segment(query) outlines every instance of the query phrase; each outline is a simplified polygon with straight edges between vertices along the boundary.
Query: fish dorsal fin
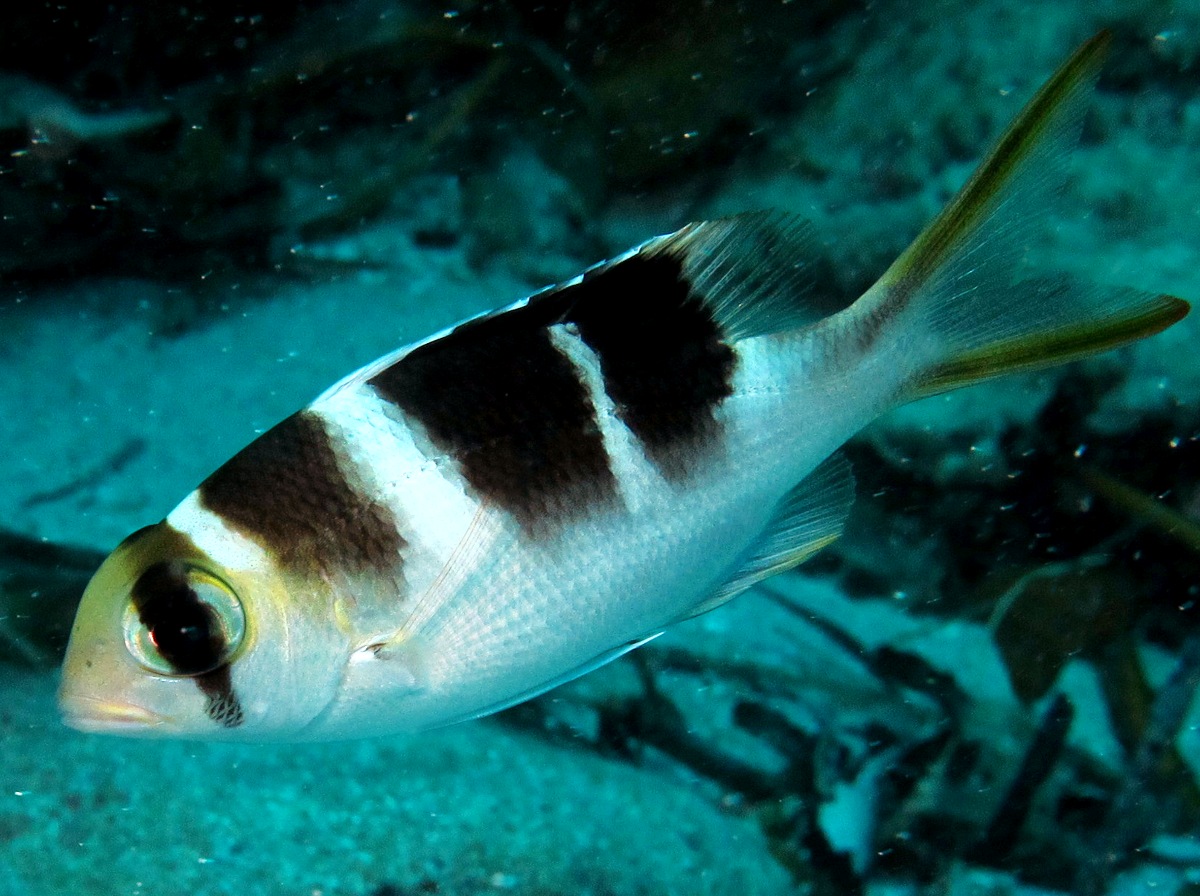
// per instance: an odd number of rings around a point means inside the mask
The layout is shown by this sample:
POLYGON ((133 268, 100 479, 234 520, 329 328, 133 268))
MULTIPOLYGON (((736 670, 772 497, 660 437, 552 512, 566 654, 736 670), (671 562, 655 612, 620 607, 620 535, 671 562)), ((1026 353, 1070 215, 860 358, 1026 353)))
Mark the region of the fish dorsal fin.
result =
POLYGON ((839 451, 827 459, 779 501, 771 518, 734 573, 711 597, 687 615, 696 616, 716 608, 760 581, 802 563, 839 538, 854 499, 855 485, 850 464, 839 451))
POLYGON ((542 326, 566 318, 580 284, 611 272, 636 259, 668 258, 676 267, 677 276, 686 282, 688 299, 704 305, 729 341, 798 328, 813 323, 842 308, 846 303, 816 302, 816 261, 820 259, 813 224, 796 215, 776 210, 763 210, 688 224, 673 233, 654 237, 628 251, 596 264, 574 278, 546 288, 505 307, 475 315, 417 342, 388 353, 340 380, 317 398, 317 405, 344 390, 365 384, 415 351, 465 328, 511 314, 524 315, 530 326, 542 326))
POLYGON ((815 245, 814 226, 798 216, 771 209, 689 224, 674 233, 652 239, 637 249, 637 254, 649 258, 663 254, 681 262, 683 276, 731 341, 779 332, 811 324, 835 310, 813 307, 815 245))

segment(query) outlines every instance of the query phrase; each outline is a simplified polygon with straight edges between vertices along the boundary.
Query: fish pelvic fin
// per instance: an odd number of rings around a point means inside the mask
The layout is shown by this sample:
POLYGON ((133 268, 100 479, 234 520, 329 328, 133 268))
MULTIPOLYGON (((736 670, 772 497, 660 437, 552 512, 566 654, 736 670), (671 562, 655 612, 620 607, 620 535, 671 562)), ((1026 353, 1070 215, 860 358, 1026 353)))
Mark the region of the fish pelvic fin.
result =
POLYGON ((888 269, 878 282, 850 309, 866 342, 889 325, 910 330, 917 359, 903 398, 922 397, 1011 372, 1046 367, 1100 352, 1155 334, 1183 318, 1190 310, 1187 301, 1130 288, 1085 284, 1064 275, 1031 275, 1022 268, 1027 246, 1038 235, 1038 211, 1062 189, 1071 153, 1080 133, 1083 116, 1112 38, 1105 30, 1082 44, 1024 107, 959 193, 888 269))
POLYGON ((720 606, 759 582, 801 564, 835 541, 841 536, 855 496, 855 482, 850 463, 840 451, 828 458, 778 502, 768 523, 747 551, 738 567, 707 600, 687 613, 685 618, 698 616, 720 606))

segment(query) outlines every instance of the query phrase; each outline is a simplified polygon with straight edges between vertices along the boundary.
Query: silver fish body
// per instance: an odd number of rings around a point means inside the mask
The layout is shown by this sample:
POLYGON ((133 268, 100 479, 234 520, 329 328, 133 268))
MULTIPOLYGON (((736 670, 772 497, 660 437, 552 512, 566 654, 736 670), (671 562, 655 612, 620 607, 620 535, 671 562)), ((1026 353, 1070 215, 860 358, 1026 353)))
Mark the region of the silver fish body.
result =
POLYGON ((420 729, 485 715, 571 679, 650 639, 674 622, 714 608, 767 576, 797 564, 838 537, 853 497, 852 476, 836 449, 865 423, 899 402, 1006 372, 1063 361, 1157 332, 1187 313, 1180 299, 1014 274, 1030 209, 1061 166, 1108 39, 1102 35, 1083 45, 1032 101, 965 189, 862 298, 828 318, 808 310, 809 227, 786 215, 759 213, 686 226, 508 308, 470 321, 357 371, 236 455, 159 524, 133 536, 111 555, 88 588, 72 635, 60 698, 67 722, 90 731, 264 740, 323 739, 420 729))

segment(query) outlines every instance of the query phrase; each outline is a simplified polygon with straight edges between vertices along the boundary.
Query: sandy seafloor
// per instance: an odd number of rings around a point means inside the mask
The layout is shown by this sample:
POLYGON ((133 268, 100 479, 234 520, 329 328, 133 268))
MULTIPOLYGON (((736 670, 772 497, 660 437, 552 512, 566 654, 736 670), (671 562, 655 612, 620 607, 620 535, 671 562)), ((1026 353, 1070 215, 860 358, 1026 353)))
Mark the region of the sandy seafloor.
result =
MULTIPOLYGON (((796 882, 772 855, 758 823, 714 786, 651 754, 640 768, 553 745, 485 720, 421 736, 315 746, 243 746, 125 741, 75 733, 58 725, 53 704, 54 676, 0 666, 0 896, 76 893, 247 894, 490 893, 551 894, 778 894, 796 892, 796 882)), ((5 527, 48 539, 108 549, 128 532, 158 518, 242 444, 361 363, 471 313, 518 299, 532 287, 499 262, 484 271, 468 264, 458 249, 417 249, 385 223, 372 231, 390 251, 388 269, 233 288, 222 313, 202 327, 167 339, 156 336, 162 286, 135 278, 90 280, 15 294, 0 284, 1 400, 0 516, 5 527)), ((825 128, 817 151, 844 160, 844 176, 812 185, 796 172, 749 166, 729 171, 709 210, 714 213, 774 205, 809 214, 848 259, 885 231, 916 226, 913 207, 875 203, 853 176, 855 154, 872 122, 853 109, 886 99, 888 120, 910 121, 916 131, 947 104, 976 103, 987 122, 1002 124, 1077 41, 1111 20, 1147 41, 1159 40, 1190 96, 1104 95, 1097 101, 1102 117, 1140 124, 1107 129, 1105 141, 1080 151, 1061 219, 1045 244, 1061 264, 1100 278, 1200 298, 1200 65, 1200 6, 1103 3, 1054 5, 963 4, 898 15, 896 3, 872 8, 880 41, 839 83, 839 94, 805 126, 825 128), (980 84, 955 85, 938 60, 965 40, 975 40, 980 84)), ((1038 374, 926 402, 879 423, 875 433, 908 427, 973 433, 983 446, 1004 421, 1030 418, 1048 394, 1054 376, 1038 374)), ((1120 355, 1133 375, 1103 410, 1115 420, 1139 407, 1195 403, 1200 380, 1195 348, 1200 322, 1195 316, 1169 333, 1120 355)), ((761 633, 760 597, 752 595, 671 637, 732 654, 761 633)), ((665 199, 606 223, 607 232, 636 239, 677 224, 665 199)), ((1009 879, 965 870, 951 876, 946 893, 1021 892, 1009 879)), ((960 163, 939 171, 919 204, 929 213, 970 167, 960 163)), ((1186 875, 1179 871, 1128 880, 1128 892, 1176 892, 1186 875)), ((995 660, 946 647, 947 665, 995 660)), ((1198 770, 1195 732, 1181 742, 1198 770)))

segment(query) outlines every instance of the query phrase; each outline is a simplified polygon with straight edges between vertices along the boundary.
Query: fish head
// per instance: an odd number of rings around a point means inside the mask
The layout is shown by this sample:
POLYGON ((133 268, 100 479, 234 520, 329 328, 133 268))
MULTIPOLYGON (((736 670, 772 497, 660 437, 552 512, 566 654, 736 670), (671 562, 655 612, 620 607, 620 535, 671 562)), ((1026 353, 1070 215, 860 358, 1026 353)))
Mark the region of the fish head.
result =
POLYGON ((59 704, 65 723, 80 730, 143 737, 267 741, 293 736, 321 713, 337 691, 340 667, 328 632, 316 631, 321 614, 296 613, 296 605, 326 600, 318 582, 294 582, 249 542, 226 554, 240 558, 236 564, 221 563, 165 521, 131 535, 105 560, 86 588, 74 622, 63 667, 59 704))

